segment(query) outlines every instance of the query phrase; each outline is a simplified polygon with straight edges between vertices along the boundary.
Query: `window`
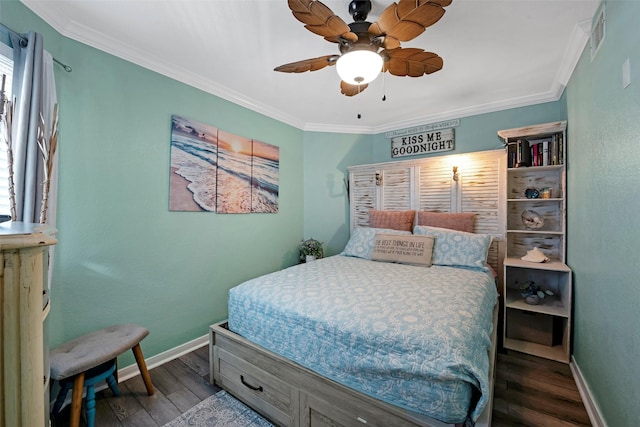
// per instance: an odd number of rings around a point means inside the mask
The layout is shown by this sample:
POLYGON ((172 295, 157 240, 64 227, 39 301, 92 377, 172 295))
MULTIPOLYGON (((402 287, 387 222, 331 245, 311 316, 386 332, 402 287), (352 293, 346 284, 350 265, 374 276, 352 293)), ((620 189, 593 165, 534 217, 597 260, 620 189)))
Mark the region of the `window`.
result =
MULTIPOLYGON (((3 138, 0 142, 0 215, 10 215, 10 210, 8 184, 8 174, 7 147, 3 138)), ((5 82, 5 93, 8 100, 12 100, 13 53, 12 49, 3 43, 0 43, 0 86, 2 81, 2 75, 6 75, 5 82)), ((5 132, 2 128, 0 131, 5 132)))
POLYGON ((592 23, 591 36, 590 35, 591 58, 592 63, 605 37, 606 31, 605 5, 603 1, 600 6, 598 10, 592 23))

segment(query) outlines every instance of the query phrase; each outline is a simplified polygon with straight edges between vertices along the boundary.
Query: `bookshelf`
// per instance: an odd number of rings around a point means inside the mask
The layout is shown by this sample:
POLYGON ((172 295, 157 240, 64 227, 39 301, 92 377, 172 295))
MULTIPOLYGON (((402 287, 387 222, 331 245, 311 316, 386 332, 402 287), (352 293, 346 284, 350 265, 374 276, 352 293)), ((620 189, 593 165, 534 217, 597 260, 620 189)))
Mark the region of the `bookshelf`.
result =
POLYGON ((506 210, 507 226, 506 237, 507 243, 504 264, 504 307, 503 344, 506 348, 562 362, 569 363, 571 342, 572 271, 565 263, 566 245, 566 121, 561 121, 513 129, 498 131, 498 135, 503 139, 508 152, 507 161, 506 210), (542 299, 538 305, 525 304, 519 288, 532 280, 544 290, 551 290, 555 295, 542 299), (539 263, 530 262, 520 259, 534 248, 538 248, 549 258, 549 262, 539 263))

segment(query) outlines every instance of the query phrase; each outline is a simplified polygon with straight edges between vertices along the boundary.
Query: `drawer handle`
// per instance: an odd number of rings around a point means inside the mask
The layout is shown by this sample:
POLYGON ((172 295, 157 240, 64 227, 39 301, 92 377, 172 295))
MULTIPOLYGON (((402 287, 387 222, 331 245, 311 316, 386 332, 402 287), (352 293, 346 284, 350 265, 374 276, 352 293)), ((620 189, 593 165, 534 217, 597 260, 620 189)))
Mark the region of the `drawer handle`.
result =
POLYGON ((241 375, 241 383, 252 390, 256 391, 263 392, 263 387, 261 386, 254 386, 246 382, 243 375, 241 375))

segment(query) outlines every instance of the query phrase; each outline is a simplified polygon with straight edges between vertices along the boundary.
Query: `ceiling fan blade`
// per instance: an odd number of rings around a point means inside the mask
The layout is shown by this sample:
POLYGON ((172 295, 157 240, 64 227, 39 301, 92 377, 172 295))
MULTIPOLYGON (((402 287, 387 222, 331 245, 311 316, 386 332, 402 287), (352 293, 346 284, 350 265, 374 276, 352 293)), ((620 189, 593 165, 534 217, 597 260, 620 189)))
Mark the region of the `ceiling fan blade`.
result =
POLYGON ((326 55, 326 56, 298 61, 291 63, 285 64, 274 68, 274 71, 284 72, 291 73, 300 73, 308 71, 315 71, 323 68, 329 66, 333 66, 336 62, 339 55, 326 55))
POLYGON ((368 87, 368 84, 356 85, 352 85, 341 80, 340 85, 341 89, 341 93, 345 95, 346 96, 353 96, 357 95, 363 91, 368 87))
POLYGON ((426 0, 428 1, 432 2, 430 3, 435 3, 441 5, 439 6, 445 7, 449 6, 452 2, 452 0, 426 0))
POLYGON ((382 46, 389 49, 394 49, 400 46, 400 42, 411 40, 421 34, 428 27, 436 23, 445 13, 444 7, 450 4, 452 0, 400 0, 397 4, 393 3, 383 11, 378 21, 372 24, 369 28, 369 33, 373 36, 386 36, 382 46))
POLYGON ((319 1, 315 0, 288 0, 288 5, 296 19, 305 24, 305 28, 314 33, 319 35, 332 42, 336 42, 341 38, 354 42, 358 40, 358 36, 352 32, 350 28, 340 17, 336 15, 325 5, 319 1))
POLYGON ((396 48, 398 49, 385 50, 380 54, 389 59, 384 62, 383 71, 389 71, 390 75, 403 76, 418 77, 436 72, 442 69, 443 65, 443 58, 432 52, 427 52, 421 49, 415 48, 396 48))

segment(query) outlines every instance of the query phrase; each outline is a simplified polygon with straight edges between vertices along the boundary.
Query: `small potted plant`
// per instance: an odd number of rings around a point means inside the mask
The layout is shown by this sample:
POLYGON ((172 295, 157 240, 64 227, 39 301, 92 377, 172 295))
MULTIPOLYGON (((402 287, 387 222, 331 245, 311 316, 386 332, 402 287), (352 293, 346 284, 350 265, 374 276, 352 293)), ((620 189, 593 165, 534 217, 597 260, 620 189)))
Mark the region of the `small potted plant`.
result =
POLYGON ((299 246, 299 260, 302 262, 310 262, 317 259, 323 258, 323 250, 322 243, 317 240, 310 238, 301 242, 299 246))
POLYGON ((536 283, 532 281, 528 281, 528 282, 520 286, 521 294, 527 304, 536 305, 540 303, 540 301, 548 296, 552 296, 554 295, 553 291, 549 290, 542 290, 536 283))

